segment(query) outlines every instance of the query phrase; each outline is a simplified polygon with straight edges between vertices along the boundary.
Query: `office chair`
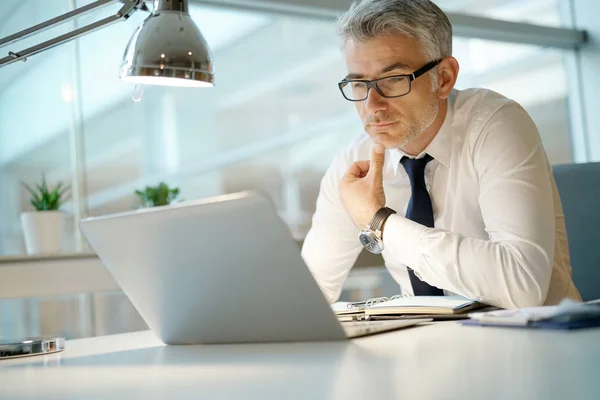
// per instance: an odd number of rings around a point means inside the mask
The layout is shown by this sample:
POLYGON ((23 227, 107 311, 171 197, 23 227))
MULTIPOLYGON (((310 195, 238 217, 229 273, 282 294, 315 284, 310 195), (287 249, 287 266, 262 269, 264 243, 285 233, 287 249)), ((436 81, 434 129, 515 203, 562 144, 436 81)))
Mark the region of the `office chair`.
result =
POLYGON ((584 301, 587 301, 600 298, 600 163, 593 163, 562 165, 553 167, 554 175, 561 199, 564 212, 570 252, 573 280, 584 301))

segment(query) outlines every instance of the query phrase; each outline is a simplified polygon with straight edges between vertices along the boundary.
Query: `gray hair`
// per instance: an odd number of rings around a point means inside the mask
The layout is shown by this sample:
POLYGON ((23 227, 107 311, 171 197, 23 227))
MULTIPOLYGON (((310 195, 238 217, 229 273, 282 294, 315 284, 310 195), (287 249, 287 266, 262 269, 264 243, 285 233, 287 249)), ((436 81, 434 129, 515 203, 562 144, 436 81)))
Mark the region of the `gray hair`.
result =
POLYGON ((355 1, 348 11, 339 18, 337 22, 338 33, 343 40, 344 45, 350 39, 360 42, 382 35, 404 35, 415 38, 423 47, 425 54, 431 61, 452 55, 452 27, 445 13, 430 0, 365 0, 361 2, 355 1))

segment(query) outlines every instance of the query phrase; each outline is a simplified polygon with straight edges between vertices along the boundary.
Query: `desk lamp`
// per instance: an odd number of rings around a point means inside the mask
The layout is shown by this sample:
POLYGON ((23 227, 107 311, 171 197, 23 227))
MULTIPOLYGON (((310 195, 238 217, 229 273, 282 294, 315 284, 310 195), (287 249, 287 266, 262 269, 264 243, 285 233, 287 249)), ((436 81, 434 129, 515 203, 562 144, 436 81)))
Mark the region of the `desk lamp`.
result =
MULTIPOLYGON (((214 69, 210 50, 203 36, 189 15, 188 0, 153 0, 154 9, 133 34, 124 52, 119 74, 122 80, 141 84, 193 87, 214 87, 214 69)), ((0 48, 30 36, 66 22, 91 11, 115 2, 124 4, 116 14, 79 28, 18 52, 9 51, 7 56, 0 58, 0 67, 19 61, 26 61, 28 57, 75 39, 103 27, 128 18, 138 10, 149 11, 146 0, 99 0, 1 39, 0 48)))
MULTIPOLYGON (((135 31, 125 49, 119 72, 121 80, 141 84, 192 87, 214 87, 214 72, 211 52, 203 36, 189 15, 188 0, 154 0, 152 12, 135 31)), ((25 61, 31 56, 75 39, 103 27, 128 18, 138 10, 149 11, 146 0, 98 0, 89 4, 1 39, 0 47, 12 44, 20 40, 66 22, 96 9, 118 1, 123 4, 121 8, 116 14, 17 52, 9 51, 7 56, 0 58, 0 67, 20 61, 25 61)), ((61 337, 38 337, 34 338, 5 339, 0 340, 0 359, 52 353, 64 350, 65 340, 61 337)))

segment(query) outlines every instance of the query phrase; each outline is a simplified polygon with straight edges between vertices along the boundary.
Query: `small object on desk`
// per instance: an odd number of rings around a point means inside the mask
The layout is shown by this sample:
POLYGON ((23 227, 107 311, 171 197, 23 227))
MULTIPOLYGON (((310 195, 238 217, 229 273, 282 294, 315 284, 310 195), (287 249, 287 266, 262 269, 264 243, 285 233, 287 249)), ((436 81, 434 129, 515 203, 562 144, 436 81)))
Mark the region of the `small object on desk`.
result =
POLYGON ((370 315, 364 319, 370 321, 398 320, 415 319, 429 318, 433 321, 450 321, 467 319, 469 318, 468 314, 408 314, 386 315, 370 315))
POLYGON ((553 306, 546 306, 508 310, 501 310, 483 313, 473 313, 469 314, 470 320, 461 323, 465 325, 478 326, 510 327, 525 328, 554 329, 579 329, 600 326, 600 303, 596 301, 585 303, 578 302, 570 299, 563 299, 559 305, 553 306))
POLYGON ((337 314, 344 315, 342 314, 352 313, 364 309, 365 302, 358 302, 360 303, 352 302, 337 302, 331 305, 332 310, 337 314))
MULTIPOLYGON (((408 314, 386 315, 369 315, 367 319, 370 321, 381 320, 392 320, 413 319, 430 318, 434 321, 450 321, 470 319, 469 313, 465 312, 464 313, 444 314, 408 314)), ((479 312, 500 310, 499 308, 494 306, 489 306, 483 305, 483 308, 478 309, 479 312)))
POLYGON ((65 337, 30 337, 32 338, 10 339, 0 339, 0 360, 4 359, 30 356, 48 354, 65 350, 65 337))
POLYGON ((410 297, 403 297, 375 304, 365 308, 365 317, 368 318, 378 315, 399 315, 406 314, 449 315, 464 314, 474 309, 484 307, 487 305, 459 296, 412 296, 410 297))
POLYGON ((340 322, 344 322, 353 321, 359 320, 360 317, 364 316, 364 302, 359 303, 345 302, 338 302, 331 305, 332 311, 334 312, 340 322))
POLYGON ((478 308, 489 307, 484 304, 458 296, 413 296, 399 295, 388 298, 376 298, 357 303, 345 302, 338 302, 331 305, 332 309, 341 321, 360 320, 388 320, 399 319, 432 318, 436 320, 452 320, 469 318, 467 312, 478 308))
POLYGON ((395 295, 391 297, 377 297, 369 299, 364 301, 354 302, 345 302, 341 301, 330 305, 335 314, 339 316, 343 315, 347 315, 358 314, 364 315, 364 309, 372 306, 376 304, 404 297, 408 297, 408 295, 403 294, 399 295, 395 295))

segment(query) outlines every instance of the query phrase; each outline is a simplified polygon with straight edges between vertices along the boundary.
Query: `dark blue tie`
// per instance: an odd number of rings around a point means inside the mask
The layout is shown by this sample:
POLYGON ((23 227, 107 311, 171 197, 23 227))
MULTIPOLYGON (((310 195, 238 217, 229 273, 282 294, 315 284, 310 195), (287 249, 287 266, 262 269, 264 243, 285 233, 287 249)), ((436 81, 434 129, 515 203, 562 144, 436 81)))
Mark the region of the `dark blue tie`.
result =
MULTIPOLYGON (((432 203, 426 187, 424 175, 426 164, 434 158, 427 154, 422 159, 411 159, 407 157, 403 157, 400 162, 404 167, 410 180, 411 186, 411 196, 406 213, 406 218, 431 228, 434 227, 434 221, 432 203)), ((431 286, 417 277, 412 269, 408 267, 408 272, 413 290, 415 296, 423 295, 432 296, 444 296, 443 290, 431 286)))

